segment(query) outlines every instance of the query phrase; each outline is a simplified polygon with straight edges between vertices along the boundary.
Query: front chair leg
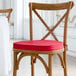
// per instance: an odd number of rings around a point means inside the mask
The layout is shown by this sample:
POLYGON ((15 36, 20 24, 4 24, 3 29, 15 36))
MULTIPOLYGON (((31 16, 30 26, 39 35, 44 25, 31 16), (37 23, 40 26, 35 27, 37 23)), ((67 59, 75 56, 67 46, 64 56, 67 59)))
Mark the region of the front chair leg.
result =
POLYGON ((31 76, 34 76, 34 67, 33 56, 31 56, 31 76))
POLYGON ((64 76, 67 76, 67 62, 66 57, 67 59, 66 55, 66 52, 64 52, 63 55, 65 67, 64 68, 64 76))
POLYGON ((17 70, 17 54, 18 53, 14 52, 14 61, 13 72, 13 76, 16 76, 17 70))
POLYGON ((49 73, 48 71, 48 76, 52 76, 52 55, 48 55, 50 56, 47 58, 49 58, 48 63, 49 73))

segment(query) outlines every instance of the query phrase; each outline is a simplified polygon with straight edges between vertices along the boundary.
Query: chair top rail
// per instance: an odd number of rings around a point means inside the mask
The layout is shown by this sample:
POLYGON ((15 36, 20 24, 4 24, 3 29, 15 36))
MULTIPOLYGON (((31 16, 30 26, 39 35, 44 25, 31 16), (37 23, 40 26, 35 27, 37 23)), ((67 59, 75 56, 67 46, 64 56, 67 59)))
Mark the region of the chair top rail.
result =
POLYGON ((7 13, 12 12, 12 8, 8 9, 0 9, 0 13, 7 13))
POLYGON ((33 7, 32 8, 34 11, 35 9, 40 10, 59 10, 68 9, 70 7, 71 9, 74 5, 75 4, 71 1, 64 3, 51 4, 47 4, 39 3, 31 3, 28 5, 33 7))
POLYGON ((9 22, 10 15, 12 11, 12 8, 8 8, 10 9, 0 9, 0 13, 8 13, 8 16, 7 17, 9 22))

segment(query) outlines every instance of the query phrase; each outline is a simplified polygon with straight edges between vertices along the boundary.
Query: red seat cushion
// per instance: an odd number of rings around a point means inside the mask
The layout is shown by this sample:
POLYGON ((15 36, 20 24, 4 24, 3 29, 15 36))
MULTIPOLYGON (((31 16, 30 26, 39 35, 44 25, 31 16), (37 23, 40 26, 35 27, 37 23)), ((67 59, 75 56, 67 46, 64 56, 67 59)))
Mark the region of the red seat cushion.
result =
POLYGON ((31 41, 22 41, 13 43, 13 48, 16 49, 29 50, 31 50, 34 51, 32 50, 37 51, 52 51, 62 49, 64 48, 63 43, 63 42, 52 40, 35 40, 31 41))

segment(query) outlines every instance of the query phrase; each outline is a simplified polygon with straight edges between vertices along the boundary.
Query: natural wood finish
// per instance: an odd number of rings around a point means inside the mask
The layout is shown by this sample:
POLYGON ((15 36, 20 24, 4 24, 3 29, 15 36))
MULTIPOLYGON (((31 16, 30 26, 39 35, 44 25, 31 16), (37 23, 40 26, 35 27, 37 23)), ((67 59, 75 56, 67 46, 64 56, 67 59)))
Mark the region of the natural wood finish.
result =
POLYGON ((14 52, 14 69, 13 76, 16 76, 17 69, 19 68, 19 64, 22 58, 28 56, 32 57, 31 58, 31 75, 34 76, 34 64, 36 61, 36 59, 39 59, 42 63, 44 65, 45 69, 48 74, 48 76, 52 76, 52 59, 53 55, 58 55, 59 58, 62 66, 63 66, 64 72, 64 76, 67 76, 67 66, 66 62, 67 64, 66 58, 66 54, 67 46, 64 45, 67 44, 67 30, 68 20, 69 12, 73 6, 74 4, 74 3, 70 1, 71 2, 64 3, 60 4, 62 3, 58 4, 48 4, 34 3, 30 3, 29 5, 29 9, 30 23, 30 40, 33 40, 33 31, 32 16, 32 10, 44 25, 47 29, 48 31, 48 33, 41 39, 43 40, 47 38, 51 33, 52 35, 54 38, 54 39, 58 41, 57 37, 55 35, 53 32, 59 25, 62 21, 64 19, 65 19, 64 24, 64 31, 63 42, 64 48, 62 49, 52 51, 48 51, 46 50, 47 51, 42 51, 28 50, 15 49, 13 50, 14 52), (53 11, 58 10, 63 10, 66 9, 66 11, 64 15, 62 17, 55 25, 55 26, 50 29, 46 23, 36 10, 55 10, 53 11), (43 58, 39 56, 39 54, 43 54, 48 55, 48 65, 46 64, 43 58), (61 53, 63 53, 63 57, 62 58, 61 53))
POLYGON ((50 54, 48 58, 49 60, 48 61, 49 71, 48 76, 52 76, 52 54, 50 54))
POLYGON ((37 57, 43 64, 47 73, 48 73, 48 67, 46 63, 45 62, 42 57, 38 56, 37 57))
POLYGON ((37 59, 36 57, 36 55, 33 61, 35 64, 37 59))
MULTIPOLYGON (((47 29, 49 32, 50 30, 50 29, 46 23, 42 18, 37 12, 35 9, 34 12, 37 16, 47 29)), ((52 35, 55 39, 55 40, 59 41, 58 40, 54 34, 53 32, 51 33, 52 35)), ((43 39, 44 39, 44 38, 43 37, 43 39)))
POLYGON ((17 72, 17 52, 14 51, 14 65, 13 72, 13 76, 16 76, 17 72))
POLYGON ((65 47, 63 54, 63 58, 65 66, 64 71, 64 76, 67 76, 67 57, 66 53, 67 47, 65 47))
POLYGON ((34 66, 33 57, 35 56, 31 56, 31 76, 34 76, 34 66))
POLYGON ((30 5, 29 9, 30 15, 29 13, 30 17, 30 40, 33 40, 33 33, 32 22, 32 5, 30 5))
POLYGON ((27 53, 36 54, 58 54, 64 52, 64 49, 57 50, 53 51, 49 52, 51 51, 37 51, 25 50, 18 49, 14 49, 14 51, 19 52, 27 53))
MULTIPOLYGON (((32 56, 30 57, 36 56, 36 58, 40 60, 43 64, 45 68, 47 73, 48 73, 48 67, 44 60, 43 59, 43 58, 36 54, 26 53, 22 53, 24 54, 19 55, 19 57, 17 61, 17 67, 19 67, 19 64, 21 60, 25 55, 25 57, 28 56, 32 56)), ((31 61, 31 66, 33 63, 33 61, 31 61)), ((30 59, 33 60, 33 59, 34 58, 30 59)), ((34 75, 33 73, 32 75, 34 75)), ((33 70, 34 72, 34 69, 33 70)))
POLYGON ((8 13, 8 17, 7 15, 8 21, 9 21, 12 10, 12 8, 8 9, 0 9, 0 13, 8 13))
MULTIPOLYGON (((70 1, 69 3, 67 2, 68 3, 55 4, 46 4, 36 3, 32 3, 32 9, 35 10, 33 9, 44 10, 59 10, 68 9, 70 4, 73 4, 71 6, 71 8, 72 8, 74 4, 73 3, 73 2, 70 1)), ((31 3, 30 4, 31 6, 31 3)))
POLYGON ((62 67, 65 68, 64 62, 62 57, 61 54, 56 54, 59 56, 61 63, 62 67))
POLYGON ((51 29, 50 30, 42 39, 43 40, 49 36, 58 26, 64 18, 66 16, 66 12, 61 19, 57 22, 55 26, 51 29))

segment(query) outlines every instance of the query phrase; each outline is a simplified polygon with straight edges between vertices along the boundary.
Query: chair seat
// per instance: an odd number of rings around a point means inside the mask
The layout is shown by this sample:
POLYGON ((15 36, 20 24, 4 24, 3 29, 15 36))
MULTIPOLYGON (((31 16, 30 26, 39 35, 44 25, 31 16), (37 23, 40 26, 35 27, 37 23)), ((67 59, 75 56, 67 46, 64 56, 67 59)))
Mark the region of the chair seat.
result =
POLYGON ((13 48, 16 49, 28 50, 37 51, 50 51, 59 50, 64 48, 63 43, 63 42, 52 40, 34 40, 32 41, 22 41, 13 43, 13 48))

